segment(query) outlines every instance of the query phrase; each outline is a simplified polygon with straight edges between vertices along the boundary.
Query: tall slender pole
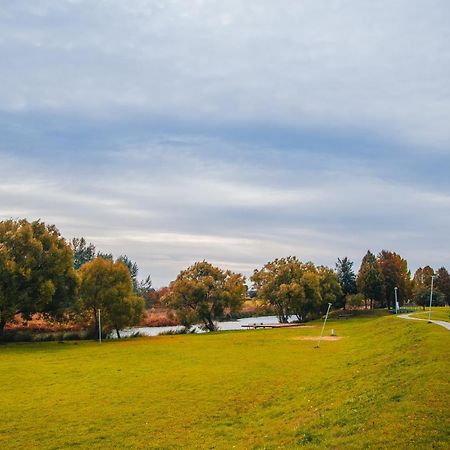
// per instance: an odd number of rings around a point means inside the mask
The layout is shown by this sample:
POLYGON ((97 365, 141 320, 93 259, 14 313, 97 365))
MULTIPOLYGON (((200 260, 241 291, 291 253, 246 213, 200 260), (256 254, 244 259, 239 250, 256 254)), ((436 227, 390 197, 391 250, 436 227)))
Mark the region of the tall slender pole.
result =
POLYGON ((98 324, 99 338, 99 342, 101 345, 102 341, 101 324, 101 311, 99 308, 98 313, 98 324))
POLYGON ((435 275, 431 276, 431 286, 430 295, 429 312, 429 322, 431 319, 431 311, 432 305, 433 287, 434 276, 435 275))
POLYGON ((323 325, 321 332, 321 333, 318 344, 317 343, 317 348, 320 348, 320 344, 322 339, 324 330, 327 320, 328 316, 332 303, 328 303, 328 307, 327 311, 323 325))

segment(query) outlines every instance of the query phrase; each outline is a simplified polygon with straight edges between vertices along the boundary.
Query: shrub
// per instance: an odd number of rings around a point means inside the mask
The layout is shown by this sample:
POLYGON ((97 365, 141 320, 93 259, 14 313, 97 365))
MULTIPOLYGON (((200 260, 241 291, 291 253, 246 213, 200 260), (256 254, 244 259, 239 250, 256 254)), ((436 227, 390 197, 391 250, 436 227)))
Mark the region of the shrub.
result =
POLYGON ((346 306, 350 309, 354 309, 359 308, 363 306, 365 302, 365 298, 363 294, 359 293, 360 294, 350 294, 346 296, 346 306))

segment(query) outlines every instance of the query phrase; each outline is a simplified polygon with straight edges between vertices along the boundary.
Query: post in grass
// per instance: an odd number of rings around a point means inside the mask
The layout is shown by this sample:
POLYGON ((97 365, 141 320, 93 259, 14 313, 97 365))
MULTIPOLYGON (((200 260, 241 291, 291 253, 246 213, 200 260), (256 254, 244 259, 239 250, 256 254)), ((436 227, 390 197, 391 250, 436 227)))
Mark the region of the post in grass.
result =
POLYGON ((101 311, 99 308, 98 313, 98 326, 99 340, 100 345, 102 341, 101 324, 101 311))
POLYGON ((433 274, 431 277, 430 300, 429 305, 429 315, 428 320, 430 323, 431 319, 432 307, 433 289, 433 284, 435 276, 433 274))
POLYGON ((323 334, 327 320, 332 303, 328 303, 328 307, 324 321, 323 326, 322 328, 320 337, 317 345, 316 348, 320 348, 320 344, 323 336, 323 334))

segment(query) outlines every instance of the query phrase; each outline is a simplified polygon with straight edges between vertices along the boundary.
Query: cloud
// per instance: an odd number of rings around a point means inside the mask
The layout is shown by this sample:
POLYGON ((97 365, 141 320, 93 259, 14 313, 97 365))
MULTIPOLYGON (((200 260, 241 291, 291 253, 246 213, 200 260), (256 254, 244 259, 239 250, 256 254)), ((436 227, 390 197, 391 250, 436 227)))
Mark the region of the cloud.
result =
POLYGON ((308 0, 256 1, 107 0, 99 2, 83 1, 17 0, 2 6, 0 13, 0 160, 0 218, 15 217, 41 218, 58 226, 67 238, 84 235, 102 251, 127 254, 138 262, 142 276, 150 272, 156 285, 165 284, 187 265, 204 258, 246 274, 273 258, 291 254, 332 266, 337 256, 347 255, 359 262, 367 248, 397 250, 415 266, 426 264, 441 265, 449 261, 450 135, 450 113, 448 1, 430 1, 308 0))
POLYGON ((381 131, 413 145, 419 143, 431 150, 449 149, 450 137, 448 126, 450 87, 446 76, 450 72, 448 18, 450 9, 446 0, 426 2, 406 0, 396 1, 332 1, 326 2, 285 0, 276 4, 270 1, 202 1, 196 2, 174 1, 103 2, 69 1, 53 2, 41 0, 32 3, 20 0, 5 6, 0 17, 0 49, 3 65, 0 87, 0 103, 5 111, 69 111, 95 117, 121 116, 138 111, 142 114, 212 122, 269 123, 292 127, 329 125, 343 128, 357 123, 362 127, 381 131))
POLYGON ((151 273, 156 285, 162 285, 175 277, 178 271, 197 260, 206 259, 234 270, 244 271, 247 275, 270 259, 291 254, 323 264, 333 265, 337 256, 348 255, 358 261, 369 246, 376 251, 385 248, 399 250, 415 266, 429 262, 440 266, 450 256, 443 245, 450 222, 449 194, 418 185, 411 181, 401 183, 387 180, 381 167, 374 167, 348 155, 343 161, 335 158, 322 159, 305 164, 311 153, 298 150, 291 153, 276 149, 256 150, 246 144, 236 149, 236 143, 179 135, 150 139, 141 147, 100 153, 103 162, 97 166, 74 160, 57 162, 47 155, 42 159, 7 157, 1 171, 0 196, 3 217, 23 215, 56 223, 67 238, 83 235, 100 249, 117 255, 124 253, 138 261, 142 274, 151 273), (221 148, 218 154, 209 153, 210 148, 221 148), (234 157, 236 151, 240 156, 237 161, 234 157))

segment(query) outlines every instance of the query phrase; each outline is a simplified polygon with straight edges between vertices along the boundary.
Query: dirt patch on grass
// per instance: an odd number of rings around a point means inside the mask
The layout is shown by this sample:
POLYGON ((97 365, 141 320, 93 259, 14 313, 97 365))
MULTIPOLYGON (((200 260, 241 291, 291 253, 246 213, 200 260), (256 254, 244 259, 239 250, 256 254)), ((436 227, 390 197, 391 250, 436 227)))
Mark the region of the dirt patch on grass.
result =
MULTIPOLYGON (((314 336, 299 336, 292 339, 296 340, 315 341, 319 341, 320 339, 320 337, 314 336)), ((325 336, 320 340, 327 341, 335 341, 343 339, 343 336, 325 336)))

